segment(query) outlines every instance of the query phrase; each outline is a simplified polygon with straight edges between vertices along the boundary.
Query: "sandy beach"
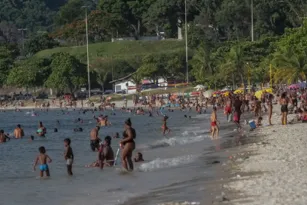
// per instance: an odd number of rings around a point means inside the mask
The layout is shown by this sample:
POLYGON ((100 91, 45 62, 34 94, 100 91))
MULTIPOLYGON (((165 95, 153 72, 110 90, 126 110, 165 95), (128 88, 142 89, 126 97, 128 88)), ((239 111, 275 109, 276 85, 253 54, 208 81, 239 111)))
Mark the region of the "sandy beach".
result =
MULTIPOLYGON (((232 182, 224 186, 228 190, 237 192, 235 199, 231 199, 231 204, 266 205, 274 205, 278 204, 283 205, 302 205, 307 203, 307 178, 305 177, 307 169, 306 163, 307 159, 306 147, 307 145, 307 139, 305 136, 305 131, 307 124, 301 123, 290 124, 286 126, 280 125, 280 117, 278 111, 279 106, 276 106, 277 110, 273 118, 273 126, 264 127, 258 130, 256 134, 261 141, 260 143, 253 143, 241 148, 240 153, 249 153, 247 158, 245 154, 241 154, 246 157, 237 159, 237 169, 233 169, 233 175, 232 182)), ((296 115, 290 115, 288 121, 291 121, 296 115)))

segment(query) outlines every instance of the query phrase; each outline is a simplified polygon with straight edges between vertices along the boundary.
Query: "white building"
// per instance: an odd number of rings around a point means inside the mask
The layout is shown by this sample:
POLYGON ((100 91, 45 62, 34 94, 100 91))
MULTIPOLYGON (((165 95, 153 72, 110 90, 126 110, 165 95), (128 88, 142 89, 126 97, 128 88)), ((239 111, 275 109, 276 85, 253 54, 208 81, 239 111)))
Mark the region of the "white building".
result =
MULTIPOLYGON (((123 78, 111 81, 112 82, 109 82, 114 84, 114 91, 115 93, 125 91, 126 94, 133 94, 137 92, 137 88, 135 83, 130 80, 130 78, 132 74, 129 75, 123 78)), ((142 87, 145 89, 153 89, 161 87, 167 87, 168 84, 166 80, 162 78, 159 78, 158 81, 158 85, 154 84, 155 83, 151 80, 144 79, 140 85, 141 87, 138 89, 142 89, 142 87)))

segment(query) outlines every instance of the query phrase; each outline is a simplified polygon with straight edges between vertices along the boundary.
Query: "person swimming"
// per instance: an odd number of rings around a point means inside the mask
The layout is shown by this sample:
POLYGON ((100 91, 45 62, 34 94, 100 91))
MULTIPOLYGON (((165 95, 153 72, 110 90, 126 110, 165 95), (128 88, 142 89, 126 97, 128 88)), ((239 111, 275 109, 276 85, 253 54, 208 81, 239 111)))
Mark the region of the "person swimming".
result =
POLYGON ((144 161, 142 153, 138 152, 135 158, 134 159, 135 162, 143 162, 144 161))

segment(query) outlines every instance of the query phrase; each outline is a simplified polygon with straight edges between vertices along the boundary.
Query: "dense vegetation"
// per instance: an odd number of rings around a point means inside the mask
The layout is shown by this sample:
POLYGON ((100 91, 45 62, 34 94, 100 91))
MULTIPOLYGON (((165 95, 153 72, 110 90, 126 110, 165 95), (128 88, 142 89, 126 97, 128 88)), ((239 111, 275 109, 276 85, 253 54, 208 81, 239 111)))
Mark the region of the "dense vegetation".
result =
MULTIPOLYGON (((185 79, 185 54, 184 41, 175 40, 178 36, 178 26, 184 31, 185 0, 31 0, 1 0, 0 5, 0 86, 33 87, 45 86, 62 90, 67 89, 72 92, 88 82, 86 81, 85 16, 86 10, 88 14, 90 49, 90 65, 93 85, 107 85, 109 80, 125 76, 130 73, 134 73, 133 80, 138 84, 143 77, 155 79, 159 76, 180 79, 185 79), (151 36, 161 34, 168 40, 147 42, 138 40, 143 36, 151 36), (111 38, 132 36, 136 41, 110 43, 111 38)), ((269 67, 271 63, 274 83, 289 83, 306 79, 307 69, 307 26, 304 22, 307 0, 253 0, 254 41, 251 43, 251 0, 187 0, 187 8, 190 79, 194 82, 220 87, 225 85, 247 83, 248 79, 256 83, 268 82, 270 78, 269 67)))

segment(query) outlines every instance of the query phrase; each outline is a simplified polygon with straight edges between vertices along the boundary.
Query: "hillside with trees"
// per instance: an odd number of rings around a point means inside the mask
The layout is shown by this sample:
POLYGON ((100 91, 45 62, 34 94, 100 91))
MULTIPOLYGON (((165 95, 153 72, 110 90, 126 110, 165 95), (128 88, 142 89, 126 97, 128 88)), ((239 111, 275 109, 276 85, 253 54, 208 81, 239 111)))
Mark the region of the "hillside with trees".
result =
MULTIPOLYGON (((175 78, 184 80, 186 72, 185 63, 185 45, 184 40, 178 40, 178 26, 184 35, 185 10, 185 0, 25 0, 1 0, 0 5, 0 86, 28 87, 49 87, 61 90, 67 89, 71 91, 78 89, 81 85, 86 84, 86 80, 82 76, 86 70, 85 27, 85 13, 88 13, 88 23, 90 47, 90 67, 94 85, 103 85, 107 86, 110 79, 122 77, 133 72, 135 80, 143 77, 152 78, 159 76, 175 78), (146 36, 155 36, 162 32, 167 40, 155 41, 141 41, 140 38, 146 36), (122 42, 110 42, 112 38, 131 37, 136 41, 122 42), (74 78, 56 79, 65 74, 75 76, 74 78)), ((220 87, 227 85, 246 83, 248 78, 253 82, 260 83, 269 81, 269 66, 272 65, 274 83, 290 83, 299 80, 306 80, 307 69, 306 60, 307 54, 306 39, 307 26, 305 20, 307 0, 234 0, 187 0, 187 27, 189 51, 189 76, 192 82, 205 84, 211 86, 220 87), (253 19, 253 35, 251 35, 252 25, 253 19)))

